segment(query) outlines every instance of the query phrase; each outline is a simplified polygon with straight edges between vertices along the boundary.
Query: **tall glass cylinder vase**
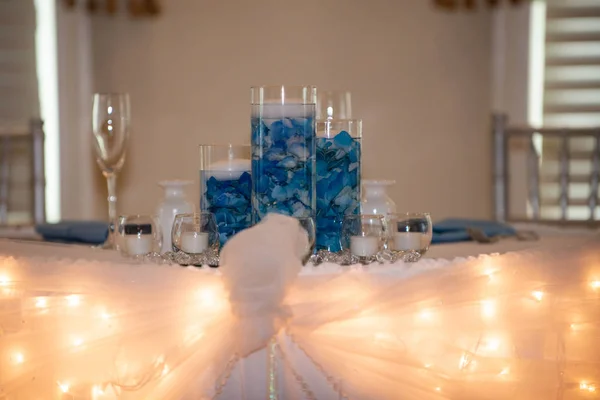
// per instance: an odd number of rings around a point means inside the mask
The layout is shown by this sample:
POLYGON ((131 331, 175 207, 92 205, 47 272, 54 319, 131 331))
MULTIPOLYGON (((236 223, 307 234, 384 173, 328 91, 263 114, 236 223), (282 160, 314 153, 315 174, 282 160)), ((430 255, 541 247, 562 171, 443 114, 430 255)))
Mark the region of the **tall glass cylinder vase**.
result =
POLYGON ((319 90, 317 98, 316 118, 319 120, 334 119, 338 120, 347 119, 352 119, 351 92, 347 91, 323 91, 319 90))
POLYGON ((200 210, 214 213, 218 228, 221 247, 234 235, 240 231, 250 227, 252 214, 251 201, 252 184, 251 173, 251 150, 249 145, 200 145, 200 210))
POLYGON ((311 86, 266 86, 251 88, 251 135, 252 157, 253 195, 252 207, 254 223, 258 222, 271 212, 298 217, 315 217, 315 118, 316 88, 311 86))
POLYGON ((339 120, 331 119, 317 122, 316 157, 317 184, 316 191, 317 200, 316 223, 317 236, 316 241, 316 250, 328 250, 332 252, 341 251, 341 227, 345 215, 360 213, 361 186, 361 154, 362 122, 358 120, 339 120))

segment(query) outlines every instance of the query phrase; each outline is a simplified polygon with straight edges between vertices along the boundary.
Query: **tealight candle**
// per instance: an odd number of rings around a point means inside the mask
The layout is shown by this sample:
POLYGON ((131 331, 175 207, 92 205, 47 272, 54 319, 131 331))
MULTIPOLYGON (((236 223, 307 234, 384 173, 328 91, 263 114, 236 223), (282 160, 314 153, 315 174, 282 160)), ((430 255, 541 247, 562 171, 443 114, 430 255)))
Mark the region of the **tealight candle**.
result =
POLYGON ((376 237, 370 236, 351 236, 350 241, 351 239, 350 247, 351 253, 357 256, 361 257, 365 257, 374 255, 378 253, 380 240, 376 237))
POLYGON ((152 249, 152 235, 146 234, 135 234, 131 235, 126 235, 126 241, 127 253, 130 255, 144 255, 150 253, 152 249))
POLYGON ((416 250, 420 250, 423 248, 422 244, 422 240, 423 234, 419 232, 397 232, 394 236, 394 249, 400 251, 416 250))
POLYGON ((204 252, 208 247, 208 233, 204 232, 183 232, 181 236, 181 245, 180 247, 183 252, 193 254, 198 254, 204 252))

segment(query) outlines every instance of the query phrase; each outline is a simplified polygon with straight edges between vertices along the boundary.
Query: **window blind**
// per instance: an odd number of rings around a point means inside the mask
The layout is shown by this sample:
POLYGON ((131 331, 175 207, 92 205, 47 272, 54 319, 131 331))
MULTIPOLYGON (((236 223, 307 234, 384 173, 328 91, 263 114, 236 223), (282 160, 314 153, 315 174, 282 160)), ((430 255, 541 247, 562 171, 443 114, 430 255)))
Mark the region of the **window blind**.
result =
POLYGON ((36 22, 36 13, 34 0, 0 0, 0 126, 5 128, 9 125, 28 128, 30 118, 39 117, 39 108, 35 42, 36 22))
POLYGON ((0 224, 24 224, 32 222, 33 168, 33 151, 30 124, 31 118, 39 118, 40 110, 39 104, 36 56, 36 12, 34 0, 0 0, 0 224))
MULTIPOLYGON (((546 10, 544 86, 543 107, 543 123, 544 127, 579 128, 600 127, 600 0, 547 0, 546 10)), ((568 140, 569 164, 568 189, 568 219, 582 220, 590 218, 590 211, 587 205, 590 194, 590 174, 595 146, 595 138, 572 138, 568 140)), ((541 212, 543 218, 556 219, 560 216, 559 160, 561 156, 561 140, 544 139, 543 145, 541 194, 542 206, 541 212)), ((600 210, 596 210, 597 217, 600 210)))

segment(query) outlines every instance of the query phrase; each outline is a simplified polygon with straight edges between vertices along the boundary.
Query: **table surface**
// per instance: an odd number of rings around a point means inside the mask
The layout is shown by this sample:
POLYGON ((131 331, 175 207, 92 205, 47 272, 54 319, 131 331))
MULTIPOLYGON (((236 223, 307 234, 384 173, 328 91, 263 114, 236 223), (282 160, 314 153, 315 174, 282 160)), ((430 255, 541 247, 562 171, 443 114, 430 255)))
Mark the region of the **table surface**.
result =
MULTIPOLYGON (((600 233, 588 230, 580 230, 527 226, 528 230, 536 232, 539 236, 538 240, 521 241, 514 238, 505 238, 493 243, 464 242, 433 245, 419 263, 413 264, 431 263, 432 259, 452 260, 456 258, 474 257, 484 254, 505 253, 510 252, 570 246, 592 238, 600 239, 600 233)), ((25 257, 31 257, 77 259, 82 259, 107 262, 124 263, 137 263, 136 261, 122 257, 118 252, 96 249, 86 245, 72 245, 13 239, 0 239, 0 254, 25 257)))

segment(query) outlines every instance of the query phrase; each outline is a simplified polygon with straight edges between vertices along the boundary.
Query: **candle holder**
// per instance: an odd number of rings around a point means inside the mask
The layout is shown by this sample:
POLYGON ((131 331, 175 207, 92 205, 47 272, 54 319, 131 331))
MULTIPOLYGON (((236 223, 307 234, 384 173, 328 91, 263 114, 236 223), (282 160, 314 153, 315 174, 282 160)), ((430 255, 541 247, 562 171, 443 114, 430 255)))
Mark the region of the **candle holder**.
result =
POLYGON ((402 257, 407 261, 416 261, 427 252, 432 240, 432 225, 431 218, 429 213, 394 213, 388 215, 388 226, 390 231, 388 241, 388 249, 395 253, 417 254, 419 257, 402 257))
POLYGON ((221 247, 235 234, 251 226, 252 218, 251 196, 252 188, 250 150, 250 145, 200 145, 200 209, 214 214, 219 234, 219 239, 221 247))
POLYGON ((124 256, 135 257, 144 256, 151 253, 160 252, 162 244, 162 234, 159 225, 154 217, 143 215, 132 215, 128 216, 120 216, 117 229, 119 234, 118 243, 118 249, 124 256))
POLYGON ((339 120, 330 119, 317 122, 316 159, 317 176, 316 191, 317 202, 316 217, 317 241, 316 246, 318 250, 327 250, 331 252, 337 252, 341 250, 341 226, 345 215, 352 214, 356 215, 360 213, 361 186, 361 150, 362 122, 358 120, 339 120))
POLYGON ((219 233, 215 217, 211 212, 201 212, 200 213, 178 214, 175 218, 172 230, 172 241, 173 253, 181 252, 190 255, 196 255, 203 254, 210 251, 214 252, 218 252, 219 248, 219 233))
POLYGON ((252 207, 254 224, 258 222, 270 212, 278 213, 295 217, 315 217, 315 116, 316 88, 311 86, 266 86, 251 88, 251 129, 253 196, 252 207))
POLYGON ((379 252, 383 249, 384 242, 386 235, 386 225, 385 218, 381 215, 362 214, 358 215, 345 215, 342 225, 342 246, 344 250, 348 251, 353 255, 359 257, 361 262, 367 261, 375 258, 379 252))

